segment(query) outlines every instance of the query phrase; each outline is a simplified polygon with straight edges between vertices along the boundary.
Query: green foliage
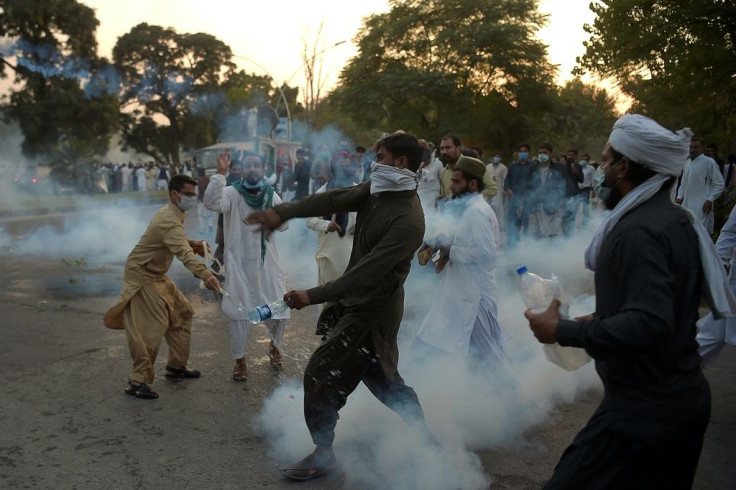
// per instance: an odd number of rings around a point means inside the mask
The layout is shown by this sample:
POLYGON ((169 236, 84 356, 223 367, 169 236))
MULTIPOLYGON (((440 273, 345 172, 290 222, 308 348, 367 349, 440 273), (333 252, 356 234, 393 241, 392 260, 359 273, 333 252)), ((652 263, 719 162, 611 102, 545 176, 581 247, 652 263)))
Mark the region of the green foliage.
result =
POLYGON ((8 68, 13 70, 16 82, 3 99, 2 109, 6 118, 17 121, 24 135, 22 149, 26 156, 51 158, 60 143, 86 147, 95 154, 105 154, 109 145, 109 139, 118 126, 117 103, 114 92, 103 88, 99 77, 108 67, 107 61, 96 57, 95 29, 99 26, 93 10, 74 0, 9 0, 2 3, 0 14, 0 34, 10 37, 15 42, 11 60, 15 57, 16 65, 3 58, 1 76, 8 76, 8 68))
POLYGON ((123 88, 121 98, 124 107, 135 109, 124 117, 123 133, 127 145, 142 153, 168 161, 179 162, 179 148, 184 147, 193 147, 214 142, 215 132, 212 128, 212 116, 221 100, 214 96, 220 89, 221 82, 234 70, 231 49, 226 45, 209 34, 179 34, 174 30, 142 23, 132 28, 130 32, 120 37, 113 50, 113 58, 116 66, 123 75, 123 88), (203 127, 209 130, 202 136, 195 130, 203 127), (158 120, 166 120, 166 124, 158 124, 158 120), (209 121, 196 121, 209 118, 209 121))
POLYGON ((578 73, 588 71, 603 77, 611 77, 617 81, 621 90, 636 99, 632 110, 650 115, 669 128, 688 126, 701 136, 725 146, 736 147, 736 6, 732 0, 602 0, 589 6, 598 17, 586 30, 592 36, 586 43, 586 54, 578 60, 578 73))
POLYGON ((553 69, 546 60, 546 47, 533 36, 546 20, 536 9, 538 2, 531 0, 461 0, 450 2, 435 0, 392 0, 390 12, 367 17, 357 37, 358 53, 341 72, 341 85, 333 95, 342 109, 366 128, 404 129, 435 139, 450 130, 468 137, 468 141, 495 147, 512 147, 509 137, 523 138, 535 128, 527 113, 545 111, 551 107, 553 69))

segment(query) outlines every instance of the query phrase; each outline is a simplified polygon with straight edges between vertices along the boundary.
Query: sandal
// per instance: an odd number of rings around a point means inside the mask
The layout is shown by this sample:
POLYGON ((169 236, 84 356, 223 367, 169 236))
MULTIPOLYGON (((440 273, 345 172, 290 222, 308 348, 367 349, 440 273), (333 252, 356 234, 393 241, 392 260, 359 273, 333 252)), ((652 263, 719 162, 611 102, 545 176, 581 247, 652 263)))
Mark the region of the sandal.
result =
POLYGON ((318 461, 318 459, 314 454, 310 454, 290 468, 281 468, 280 471, 284 476, 292 480, 305 481, 333 472, 337 467, 336 461, 333 455, 328 461, 318 461))
POLYGON ((237 359, 232 373, 232 378, 237 381, 246 381, 248 378, 247 369, 244 358, 240 358, 242 359, 237 359))
POLYGON ((199 378, 201 375, 200 371, 193 369, 191 370, 185 367, 179 368, 175 368, 168 365, 167 364, 165 377, 169 379, 178 379, 185 378, 190 379, 195 378, 199 378))
POLYGON ((142 383, 135 383, 129 380, 128 383, 129 387, 125 389, 125 393, 141 399, 155 399, 160 396, 154 391, 146 384, 142 383))
POLYGON ((282 357, 280 352, 271 340, 269 347, 269 360, 272 368, 280 368, 283 364, 282 357))

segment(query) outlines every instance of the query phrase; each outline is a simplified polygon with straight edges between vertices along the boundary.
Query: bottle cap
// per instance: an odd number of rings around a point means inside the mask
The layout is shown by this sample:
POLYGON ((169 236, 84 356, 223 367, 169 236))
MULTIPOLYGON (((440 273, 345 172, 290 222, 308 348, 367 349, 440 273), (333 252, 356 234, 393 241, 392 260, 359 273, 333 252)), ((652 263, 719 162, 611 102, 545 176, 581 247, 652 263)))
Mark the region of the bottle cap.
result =
POLYGON ((517 274, 520 276, 526 273, 528 270, 526 266, 522 266, 516 270, 517 274))

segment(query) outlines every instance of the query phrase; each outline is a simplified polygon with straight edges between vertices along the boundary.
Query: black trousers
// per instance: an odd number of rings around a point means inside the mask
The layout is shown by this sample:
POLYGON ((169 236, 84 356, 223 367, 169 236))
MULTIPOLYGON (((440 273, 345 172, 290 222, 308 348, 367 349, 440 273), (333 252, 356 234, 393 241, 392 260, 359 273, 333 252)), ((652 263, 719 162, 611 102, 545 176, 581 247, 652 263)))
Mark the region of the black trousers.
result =
POLYGON ((372 344, 369 324, 352 323, 346 326, 338 324, 330 335, 311 357, 304 373, 304 411, 305 419, 314 443, 319 446, 331 446, 335 437, 334 429, 339 418, 338 411, 345 405, 347 398, 362 381, 375 397, 398 414, 410 425, 419 425, 422 429, 426 429, 423 412, 415 391, 405 383, 397 371, 391 378, 387 376, 381 367, 372 344))
POLYGON ((639 419, 609 406, 604 401, 562 456, 551 478, 543 488, 548 489, 640 489, 644 490, 659 489, 675 490, 691 488, 702 448, 703 438, 710 416, 710 396, 706 387, 706 393, 691 400, 685 410, 675 404, 662 410, 660 418, 639 419))

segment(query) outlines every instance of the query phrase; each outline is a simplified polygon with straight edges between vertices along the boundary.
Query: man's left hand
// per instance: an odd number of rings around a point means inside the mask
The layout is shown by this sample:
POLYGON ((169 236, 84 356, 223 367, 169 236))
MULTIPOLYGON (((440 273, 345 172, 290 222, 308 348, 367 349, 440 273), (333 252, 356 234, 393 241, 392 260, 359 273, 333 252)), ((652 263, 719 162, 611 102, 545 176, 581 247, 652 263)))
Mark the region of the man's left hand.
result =
POLYGON ((527 309, 524 314, 529 321, 529 325, 536 338, 540 343, 549 344, 557 342, 556 331, 557 325, 561 318, 559 312, 559 308, 561 304, 559 300, 553 300, 544 312, 537 314, 532 313, 531 309, 527 309))
POLYGON ((703 208, 703 212, 704 214, 708 214, 711 212, 712 208, 712 202, 708 200, 707 199, 704 203, 703 208))
POLYGON ((284 294, 283 301, 290 307, 288 308, 299 310, 311 304, 309 297, 306 291, 302 290, 290 290, 284 294))

